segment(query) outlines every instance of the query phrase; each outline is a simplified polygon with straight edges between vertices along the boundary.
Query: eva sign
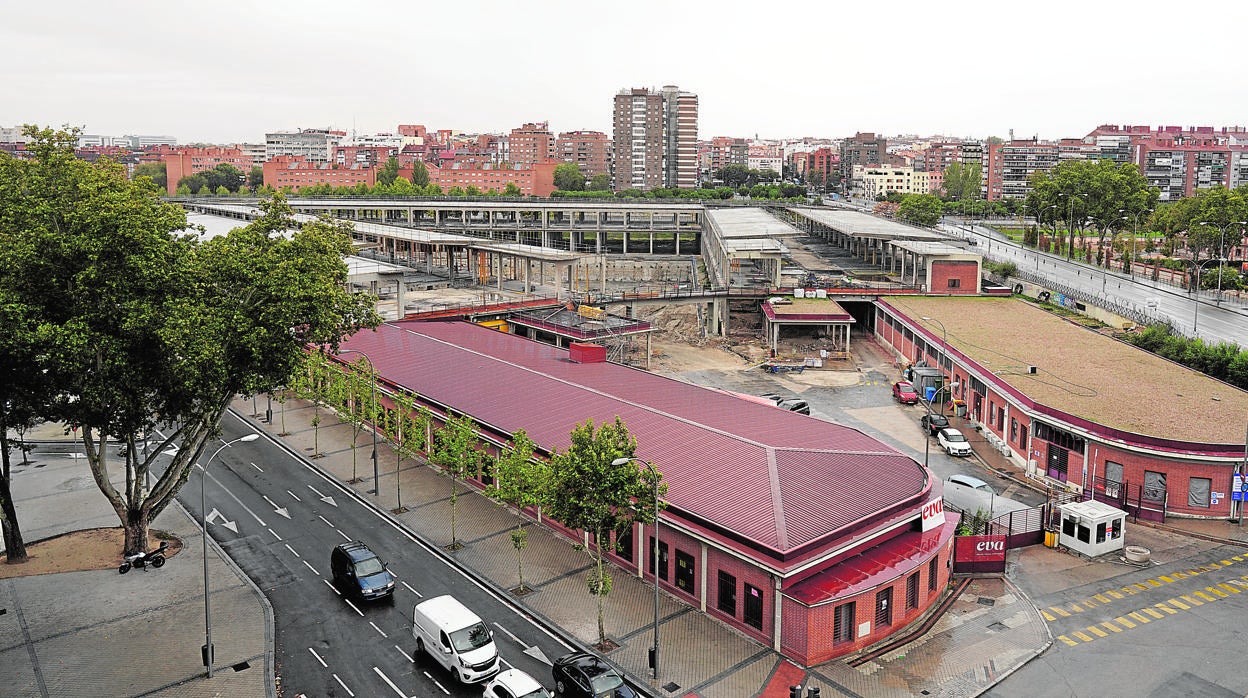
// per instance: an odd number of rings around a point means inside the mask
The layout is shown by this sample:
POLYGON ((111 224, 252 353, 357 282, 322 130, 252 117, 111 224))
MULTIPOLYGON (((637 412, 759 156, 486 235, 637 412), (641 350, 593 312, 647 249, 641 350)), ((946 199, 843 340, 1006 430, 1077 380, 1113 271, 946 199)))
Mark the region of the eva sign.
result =
POLYGON ((927 531, 942 526, 945 522, 943 507, 943 498, 938 498, 925 504, 922 509, 922 522, 921 531, 927 531))
POLYGON ((1006 535, 980 535, 978 536, 959 536, 955 538, 955 557, 959 562, 968 563, 1004 562, 1006 554, 1006 535))

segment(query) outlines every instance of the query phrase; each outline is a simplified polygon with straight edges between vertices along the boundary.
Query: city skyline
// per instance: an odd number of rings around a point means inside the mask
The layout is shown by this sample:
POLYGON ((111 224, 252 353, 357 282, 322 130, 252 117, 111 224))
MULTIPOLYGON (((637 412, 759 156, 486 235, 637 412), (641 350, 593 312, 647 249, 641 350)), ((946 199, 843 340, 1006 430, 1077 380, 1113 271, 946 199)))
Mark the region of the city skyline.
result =
POLYGON ((277 1, 239 12, 139 0, 125 13, 100 13, 96 4, 68 0, 55 6, 10 7, 0 46, 12 98, 0 105, 0 125, 81 125, 90 133, 172 135, 180 142, 259 142, 265 132, 327 126, 362 133, 389 132, 402 122, 469 132, 504 132, 523 123, 547 121, 555 132, 590 130, 611 134, 611 100, 620 89, 674 85, 699 96, 699 137, 843 137, 858 132, 985 137, 1054 139, 1083 135, 1099 124, 1236 126, 1246 122, 1248 95, 1227 88, 1237 80, 1232 43, 1209 38, 1210 27, 1234 26, 1248 11, 1226 6, 1187 25, 1168 22, 1164 48, 1152 38, 1160 24, 1152 17, 1063 0, 1032 16, 974 1, 936 8, 904 0, 882 15, 874 8, 820 6, 772 16, 747 3, 682 4, 632 3, 626 12, 605 13, 560 0, 544 4, 545 12, 501 2, 478 3, 471 9, 378 2, 359 7, 277 1))

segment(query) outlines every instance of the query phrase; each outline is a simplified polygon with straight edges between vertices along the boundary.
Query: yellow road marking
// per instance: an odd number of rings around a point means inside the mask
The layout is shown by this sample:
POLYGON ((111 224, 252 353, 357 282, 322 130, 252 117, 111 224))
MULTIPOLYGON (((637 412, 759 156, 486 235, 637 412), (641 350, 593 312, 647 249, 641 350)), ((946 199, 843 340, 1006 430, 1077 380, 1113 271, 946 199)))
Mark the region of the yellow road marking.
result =
POLYGON ((1163 614, 1151 608, 1145 608, 1140 610, 1156 619, 1160 619, 1164 617, 1163 614))
POLYGON ((1072 608, 1074 612, 1082 612, 1084 609, 1078 604, 1072 603, 1071 608, 1072 608))
POLYGON ((1162 584, 1156 580, 1155 579, 1146 580, 1148 584, 1154 587, 1160 587, 1162 584))
POLYGON ((1197 599, 1192 596, 1194 595, 1183 595, 1180 597, 1193 606, 1199 606, 1204 604, 1204 602, 1197 599))
POLYGON ((1222 591, 1213 587, 1206 587, 1206 590, 1211 593, 1220 598, 1226 598, 1230 595, 1222 591))
POLYGON ((1084 642, 1091 642, 1095 639, 1093 637, 1081 631, 1074 631, 1072 634, 1084 642))
POLYGON ((1189 574, 1195 575, 1195 572, 1190 570, 1186 572, 1181 571, 1173 573, 1173 577, 1179 579, 1183 579, 1189 576, 1189 574))
POLYGON ((1183 610, 1190 610, 1191 607, 1176 598, 1168 600, 1168 603, 1183 610))
POLYGON ((1118 633, 1122 632, 1122 629, 1118 627, 1109 621, 1101 623, 1101 626, 1106 628, 1113 632, 1118 633))
POLYGON ((1108 590, 1106 593, 1110 596, 1115 599, 1120 599, 1124 598, 1124 595, 1116 591, 1108 590))
POLYGON ((1070 613, 1058 607, 1050 607, 1050 609, 1059 615, 1063 617, 1070 617, 1071 615, 1070 613))
POLYGON ((1145 585, 1141 583, 1137 583, 1133 585, 1131 585, 1141 591, 1147 591, 1148 587, 1145 585))
POLYGON ((1097 593, 1093 598, 1102 603, 1109 603, 1112 601, 1108 597, 1103 594, 1097 593))
POLYGON ((1232 593, 1241 593, 1242 590, 1232 585, 1224 583, 1220 583, 1216 586, 1232 593))
POLYGON ((1201 591, 1193 592, 1193 596, 1198 597, 1208 602, 1216 601, 1216 598, 1205 593, 1201 591))
POLYGON ((1227 559, 1225 559, 1220 562, 1224 566, 1228 566, 1232 564, 1233 564, 1231 560, 1227 559))
POLYGON ((1151 622, 1149 618, 1137 611, 1126 614, 1130 617, 1142 623, 1147 623, 1151 622))
POLYGON ((1057 617, 1045 610, 1041 610, 1042 615, 1046 621, 1052 622, 1056 621, 1056 618, 1057 617))
POLYGON ((1154 606, 1164 611, 1168 614, 1176 614, 1177 611, 1164 603, 1159 603, 1154 606))
POLYGON ((1161 575, 1159 578, 1164 581, 1168 583, 1172 583, 1175 579, 1171 577, 1166 575, 1161 575))
POLYGON ((1112 619, 1117 623, 1129 629, 1136 627, 1136 624, 1132 622, 1121 616, 1112 619))
POLYGON ((1107 635, 1109 634, 1101 630, 1095 626, 1090 626, 1086 629, 1091 633, 1101 638, 1109 636, 1107 635))
POLYGON ((1234 556, 1233 555, 1232 560, 1239 562, 1243 560, 1243 556, 1234 556))
POLYGON ((1062 635, 1057 638, 1069 646, 1076 646, 1078 643, 1070 639, 1066 635, 1062 635))

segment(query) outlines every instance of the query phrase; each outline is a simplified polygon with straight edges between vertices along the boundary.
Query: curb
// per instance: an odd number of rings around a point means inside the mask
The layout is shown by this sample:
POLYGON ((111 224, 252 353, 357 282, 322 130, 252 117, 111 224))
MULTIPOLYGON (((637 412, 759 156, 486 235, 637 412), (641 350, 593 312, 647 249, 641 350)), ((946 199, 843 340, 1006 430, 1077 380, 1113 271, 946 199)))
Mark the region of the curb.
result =
MULTIPOLYGON (((560 639, 575 650, 591 653, 603 658, 627 678, 632 687, 648 698, 664 698, 653 692, 648 682, 643 681, 607 656, 598 652, 561 628, 539 612, 512 598, 508 591, 464 565, 437 545, 429 541, 367 497, 351 488, 292 448, 282 440, 262 429, 257 429, 257 433, 294 457, 344 494, 382 517, 389 523, 448 565, 454 567, 504 604, 514 608, 524 616, 533 621, 549 634, 560 639)), ((243 422, 254 426, 254 420, 230 407, 227 411, 243 422)))

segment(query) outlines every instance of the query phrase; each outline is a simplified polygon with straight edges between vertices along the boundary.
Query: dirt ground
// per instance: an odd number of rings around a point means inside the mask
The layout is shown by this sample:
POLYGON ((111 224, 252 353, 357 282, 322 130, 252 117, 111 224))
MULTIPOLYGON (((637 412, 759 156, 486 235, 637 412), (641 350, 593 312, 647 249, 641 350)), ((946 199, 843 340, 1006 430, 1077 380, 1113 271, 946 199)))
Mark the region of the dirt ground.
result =
MULTIPOLYGON (((67 572, 114 569, 121 563, 124 538, 123 528, 110 528, 88 529, 72 532, 53 538, 27 545, 28 560, 23 563, 0 563, 0 579, 67 572)), ((154 549, 163 540, 170 541, 165 557, 172 557, 182 550, 182 541, 162 531, 149 529, 149 541, 154 549)))

